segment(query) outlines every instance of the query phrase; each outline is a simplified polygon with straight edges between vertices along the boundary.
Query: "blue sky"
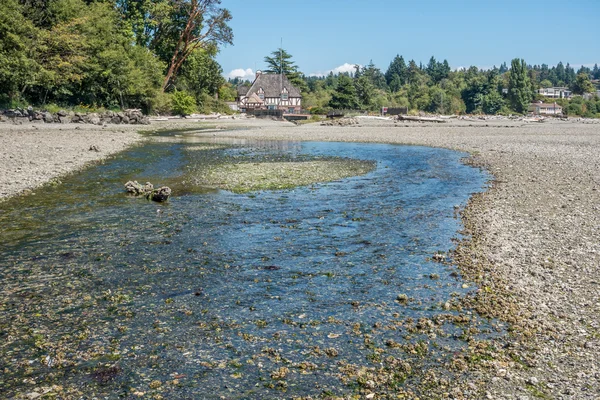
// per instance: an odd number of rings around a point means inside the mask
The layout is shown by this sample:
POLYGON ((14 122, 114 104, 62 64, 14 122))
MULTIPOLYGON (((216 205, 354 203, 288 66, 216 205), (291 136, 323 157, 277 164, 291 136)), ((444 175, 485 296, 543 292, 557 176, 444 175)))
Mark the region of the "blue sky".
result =
POLYGON ((576 66, 600 63, 600 0, 493 1, 457 0, 390 0, 386 1, 330 0, 277 1, 273 0, 222 0, 222 6, 229 9, 234 17, 230 24, 234 33, 234 44, 223 48, 217 57, 226 77, 249 75, 265 67, 263 59, 283 43, 283 47, 290 53, 301 71, 307 75, 338 71, 354 64, 366 65, 370 60, 384 72, 395 55, 403 55, 406 61, 411 59, 426 64, 432 55, 439 61, 447 59, 452 68, 475 66, 487 68, 515 58, 524 58, 528 64, 556 64, 560 61, 576 66))

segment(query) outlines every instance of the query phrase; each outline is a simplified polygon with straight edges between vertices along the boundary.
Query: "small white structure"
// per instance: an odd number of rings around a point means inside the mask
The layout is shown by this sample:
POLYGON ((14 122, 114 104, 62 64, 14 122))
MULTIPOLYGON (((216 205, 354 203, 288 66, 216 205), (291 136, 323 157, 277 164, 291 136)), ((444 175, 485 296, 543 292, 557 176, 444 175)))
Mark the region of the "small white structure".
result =
POLYGON ((536 115, 563 115, 563 108, 555 102, 550 104, 541 102, 531 103, 529 107, 528 106, 528 111, 536 115))
POLYGON ((545 97, 552 98, 563 98, 570 99, 572 96, 572 92, 566 87, 554 87, 550 88, 540 88, 537 93, 545 97))

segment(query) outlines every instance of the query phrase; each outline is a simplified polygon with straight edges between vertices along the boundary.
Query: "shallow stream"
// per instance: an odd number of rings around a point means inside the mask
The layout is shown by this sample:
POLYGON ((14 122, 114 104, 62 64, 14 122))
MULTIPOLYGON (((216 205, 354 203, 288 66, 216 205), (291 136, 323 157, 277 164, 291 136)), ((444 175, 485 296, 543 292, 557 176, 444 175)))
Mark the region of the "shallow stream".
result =
POLYGON ((434 254, 450 251, 461 227, 457 212, 474 192, 483 191, 487 177, 482 171, 461 164, 463 154, 443 149, 377 144, 274 142, 199 139, 189 133, 182 136, 164 135, 161 141, 149 141, 65 179, 61 185, 43 187, 34 194, 0 204, 0 278, 2 283, 0 317, 0 392, 8 396, 36 391, 100 397, 159 396, 166 398, 285 398, 353 393, 371 384, 356 378, 356 370, 381 367, 389 356, 412 363, 413 368, 398 378, 397 386, 409 385, 420 365, 438 362, 465 345, 462 325, 448 322, 448 316, 460 314, 449 306, 470 290, 460 278, 455 267, 434 254), (365 175, 285 190, 239 194, 191 185, 190 180, 215 163, 339 157, 376 162, 376 168, 365 175), (124 194, 123 183, 132 180, 170 186, 174 194, 167 203, 158 204, 124 194))

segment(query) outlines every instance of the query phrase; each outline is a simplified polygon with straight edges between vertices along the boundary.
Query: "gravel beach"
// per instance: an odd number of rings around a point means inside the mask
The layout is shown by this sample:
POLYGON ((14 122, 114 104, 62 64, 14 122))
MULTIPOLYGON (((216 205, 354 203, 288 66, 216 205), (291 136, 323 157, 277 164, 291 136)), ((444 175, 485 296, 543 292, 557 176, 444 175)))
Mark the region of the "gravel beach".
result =
MULTIPOLYGON (((466 232, 471 235, 471 240, 459 244, 455 258, 466 280, 474 281, 480 289, 470 305, 489 316, 511 322, 511 332, 495 344, 494 356, 469 369, 464 382, 448 387, 448 398, 526 399, 541 398, 572 399, 600 399, 600 212, 600 124, 593 121, 549 121, 538 123, 506 119, 470 120, 454 120, 441 124, 395 122, 388 120, 361 118, 356 126, 322 126, 317 123, 297 126, 284 122, 248 120, 244 119, 210 121, 202 124, 219 127, 198 134, 210 138, 226 137, 285 140, 375 142, 419 145, 449 148, 471 153, 468 163, 488 170, 494 176, 488 191, 473 197, 462 214, 466 232)), ((26 125, 0 124, 0 200, 33 188, 122 150, 142 139, 138 129, 165 129, 201 126, 202 123, 187 120, 180 122, 153 122, 150 127, 73 125, 26 125)))

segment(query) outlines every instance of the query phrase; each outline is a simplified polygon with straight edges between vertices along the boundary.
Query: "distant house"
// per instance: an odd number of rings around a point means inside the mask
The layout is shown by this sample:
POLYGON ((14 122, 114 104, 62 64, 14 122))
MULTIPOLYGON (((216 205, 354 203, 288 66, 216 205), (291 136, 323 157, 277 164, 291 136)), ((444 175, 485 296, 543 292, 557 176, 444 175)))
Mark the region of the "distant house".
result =
POLYGON ((550 88, 540 88, 537 93, 545 97, 552 98, 561 98, 570 99, 572 96, 572 92, 566 87, 554 87, 550 88))
POLYGON ((538 115, 562 115, 563 111, 563 107, 555 103, 547 104, 549 103, 536 102, 538 103, 531 103, 528 109, 529 112, 538 115))
POLYGON ((302 97, 299 89, 292 85, 285 75, 277 74, 264 74, 258 71, 255 80, 249 88, 243 87, 238 87, 238 106, 241 111, 246 111, 250 109, 269 110, 282 110, 287 113, 298 113, 301 109, 301 103, 302 97))

